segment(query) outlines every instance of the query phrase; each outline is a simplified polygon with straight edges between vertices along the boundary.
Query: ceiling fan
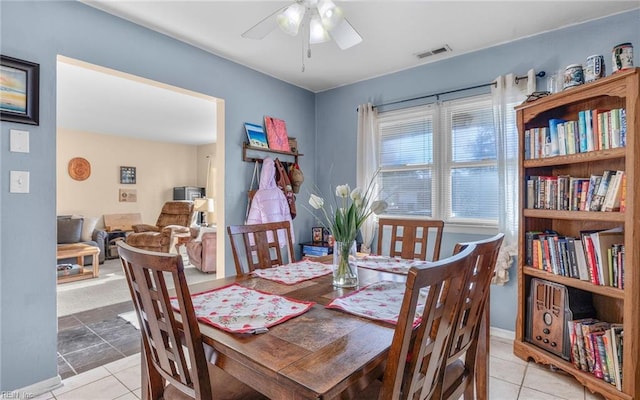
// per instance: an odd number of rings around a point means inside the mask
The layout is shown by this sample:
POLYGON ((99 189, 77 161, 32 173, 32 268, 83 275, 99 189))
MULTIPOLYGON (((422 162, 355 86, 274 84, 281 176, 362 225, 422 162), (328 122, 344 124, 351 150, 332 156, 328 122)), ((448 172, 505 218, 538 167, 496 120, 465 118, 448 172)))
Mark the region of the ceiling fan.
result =
MULTIPOLYGON (((340 49, 347 49, 361 42, 362 38, 349 22, 345 18, 341 8, 337 7, 331 0, 296 0, 295 2, 279 9, 259 22, 240 36, 251 39, 262 39, 278 26, 286 33, 292 36, 296 36, 302 26, 307 41, 307 45, 325 42, 333 38, 340 49)), ((310 49, 307 56, 310 57, 310 49)))

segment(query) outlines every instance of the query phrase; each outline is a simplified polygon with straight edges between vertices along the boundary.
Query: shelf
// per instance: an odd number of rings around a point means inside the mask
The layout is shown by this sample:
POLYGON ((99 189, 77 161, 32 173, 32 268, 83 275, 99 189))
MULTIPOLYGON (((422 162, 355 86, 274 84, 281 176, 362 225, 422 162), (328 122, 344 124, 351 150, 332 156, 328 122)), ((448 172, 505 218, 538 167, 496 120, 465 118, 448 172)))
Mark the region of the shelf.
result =
POLYGON ((249 152, 270 153, 293 157, 297 165, 298 161, 298 157, 304 156, 304 154, 271 149, 251 146, 247 142, 243 142, 243 161, 250 162, 262 162, 264 157, 261 158, 257 157, 252 157, 248 155, 248 151, 249 152))
POLYGON ((623 400, 633 400, 633 398, 627 394, 617 390, 614 386, 601 379, 596 378, 593 374, 579 370, 571 363, 559 357, 555 356, 536 346, 527 342, 514 341, 514 354, 519 357, 525 359, 532 359, 537 363, 549 365, 557 368, 571 375, 581 384, 592 392, 597 392, 608 398, 613 398, 623 400))
POLYGON ((594 151, 561 156, 556 156, 546 158, 523 160, 523 168, 550 167, 560 165, 565 165, 589 162, 614 159, 624 158, 626 154, 626 149, 625 147, 611 149, 594 151))
POLYGON ((625 214, 620 212, 581 211, 565 211, 557 210, 535 209, 523 209, 523 216, 533 218, 557 219, 564 220, 587 221, 618 222, 623 224, 625 221, 625 214))
POLYGON ((558 283, 593 293, 624 300, 624 292, 622 289, 606 286, 595 285, 590 282, 555 274, 528 266, 523 266, 523 273, 528 276, 531 276, 558 283))

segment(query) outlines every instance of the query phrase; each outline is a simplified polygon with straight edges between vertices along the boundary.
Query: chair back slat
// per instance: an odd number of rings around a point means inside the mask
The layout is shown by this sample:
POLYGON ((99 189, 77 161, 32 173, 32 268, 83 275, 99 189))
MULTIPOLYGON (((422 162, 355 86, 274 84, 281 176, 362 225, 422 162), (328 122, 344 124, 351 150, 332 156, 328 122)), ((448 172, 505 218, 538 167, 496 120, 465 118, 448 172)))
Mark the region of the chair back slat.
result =
POLYGON ((132 247, 122 242, 118 242, 118 250, 142 333, 145 355, 159 375, 182 392, 196 399, 211 398, 211 383, 201 337, 184 272, 181 255, 146 251, 132 247), (178 322, 171 306, 167 280, 172 280, 180 310, 184 335, 180 332, 178 322), (188 357, 184 350, 183 344, 187 347, 188 357))
POLYGON ((257 269, 269 268, 295 261, 291 236, 291 226, 289 221, 268 223, 249 225, 231 225, 227 227, 227 231, 231 244, 237 275, 247 274, 257 269), (284 253, 284 247, 286 247, 286 253, 284 253))
POLYGON ((386 367, 379 399, 439 399, 442 382, 454 323, 462 297, 462 293, 470 263, 473 261, 471 254, 475 250, 475 246, 469 246, 465 250, 449 258, 420 267, 412 267, 408 273, 405 292, 386 367), (428 290, 424 309, 421 315, 421 321, 417 329, 412 328, 421 291, 428 290))
POLYGON ((472 341, 477 338, 481 317, 490 287, 490 283, 495 270, 496 259, 505 234, 501 233, 489 239, 467 243, 457 243, 454 249, 454 254, 458 253, 471 244, 476 245, 475 258, 471 272, 468 278, 468 284, 465 288, 463 295, 465 300, 458 316, 450 354, 450 358, 456 358, 462 355, 469 347, 472 341))
POLYGON ((444 222, 440 220, 408 219, 380 218, 378 224, 378 235, 377 254, 406 259, 416 259, 426 261, 429 253, 431 256, 429 261, 437 261, 440 255, 440 251, 444 222), (383 243, 386 243, 386 237, 385 232, 390 230, 388 254, 383 249, 383 243), (429 246, 432 248, 429 252, 429 246))

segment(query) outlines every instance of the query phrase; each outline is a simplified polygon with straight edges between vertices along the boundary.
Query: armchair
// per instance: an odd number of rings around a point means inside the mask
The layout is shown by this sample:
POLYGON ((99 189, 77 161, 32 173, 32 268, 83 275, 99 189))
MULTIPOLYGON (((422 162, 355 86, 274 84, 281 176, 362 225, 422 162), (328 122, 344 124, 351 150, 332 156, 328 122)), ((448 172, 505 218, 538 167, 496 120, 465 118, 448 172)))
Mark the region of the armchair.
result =
POLYGON ((126 243, 134 247, 151 251, 170 253, 175 234, 189 234, 189 227, 192 223, 195 215, 193 202, 189 201, 170 201, 165 203, 157 220, 156 225, 142 224, 137 224, 132 226, 133 232, 126 237, 126 243))
POLYGON ((217 232, 215 227, 202 227, 198 228, 191 228, 191 240, 185 244, 190 263, 203 272, 212 273, 216 273, 217 241, 217 232))

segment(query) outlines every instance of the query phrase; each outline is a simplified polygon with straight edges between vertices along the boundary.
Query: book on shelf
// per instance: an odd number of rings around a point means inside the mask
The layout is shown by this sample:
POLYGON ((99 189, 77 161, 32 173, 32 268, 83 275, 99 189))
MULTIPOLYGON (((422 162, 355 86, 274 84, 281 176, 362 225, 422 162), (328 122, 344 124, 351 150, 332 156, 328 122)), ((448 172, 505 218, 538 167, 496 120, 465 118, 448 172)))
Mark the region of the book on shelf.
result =
POLYGON ((627 177, 626 173, 622 175, 622 178, 620 190, 620 198, 619 202, 620 212, 625 212, 626 210, 626 199, 627 185, 626 181, 627 181, 626 177, 627 177))
POLYGON ((564 123, 565 120, 553 118, 549 120, 549 126, 547 131, 547 135, 548 139, 546 156, 566 155, 566 148, 564 134, 560 138, 559 132, 558 125, 564 123), (560 150, 562 147, 563 151, 560 150))
POLYGON ((602 336, 606 333, 606 329, 602 331, 590 334, 591 344, 593 349, 594 355, 594 369, 593 374, 598 378, 603 380, 608 383, 610 382, 608 370, 606 367, 606 356, 604 350, 604 345, 602 340, 602 336))
POLYGON ((264 116, 264 122, 268 144, 270 149, 274 150, 278 150, 287 152, 291 151, 288 140, 287 130, 285 121, 280 119, 268 116, 264 116))
POLYGON ((608 255, 613 245, 624 243, 624 233, 621 228, 613 228, 608 230, 597 232, 592 234, 596 255, 596 260, 600 278, 601 278, 601 285, 612 286, 617 286, 617 282, 613 278, 613 274, 612 267, 609 261, 608 255))
POLYGON ((591 200, 589 210, 592 211, 601 211, 604 201, 609 185, 612 175, 616 173, 616 171, 604 170, 601 178, 596 189, 594 189, 593 196, 591 200))
POLYGON ((616 211, 620 211, 620 205, 621 189, 623 177, 626 171, 618 170, 611 178, 607 192, 604 199, 601 211, 607 212, 616 211))
POLYGON ((593 333, 607 330, 610 327, 608 322, 597 321, 593 323, 581 323, 584 342, 584 346, 587 365, 589 372, 594 373, 596 369, 596 350, 593 345, 591 337, 593 333))
POLYGON ((622 390, 622 369, 623 365, 622 361, 623 337, 623 328, 622 324, 612 324, 609 330, 609 337, 611 341, 614 376, 615 385, 618 390, 622 390))
POLYGON ((581 211, 589 211, 593 200, 594 195, 597 190, 602 178, 602 175, 598 175, 592 174, 590 177, 587 189, 586 196, 584 204, 580 208, 581 211))
POLYGON ((574 242, 575 252, 575 257, 578 270, 579 280, 590 281, 590 277, 588 267, 586 260, 585 252, 583 244, 581 239, 574 238, 574 242))
POLYGON ((264 130, 262 126, 260 125, 249 123, 245 123, 245 128, 249 143, 250 146, 254 147, 265 148, 269 148, 264 130))

